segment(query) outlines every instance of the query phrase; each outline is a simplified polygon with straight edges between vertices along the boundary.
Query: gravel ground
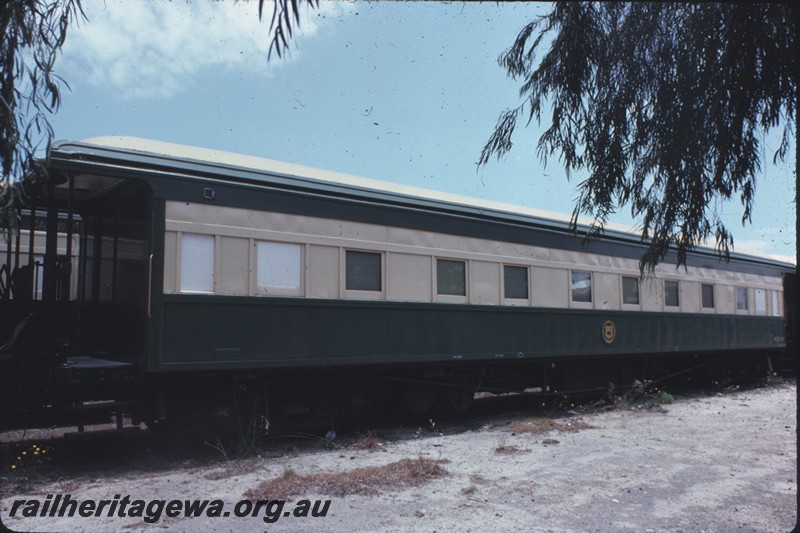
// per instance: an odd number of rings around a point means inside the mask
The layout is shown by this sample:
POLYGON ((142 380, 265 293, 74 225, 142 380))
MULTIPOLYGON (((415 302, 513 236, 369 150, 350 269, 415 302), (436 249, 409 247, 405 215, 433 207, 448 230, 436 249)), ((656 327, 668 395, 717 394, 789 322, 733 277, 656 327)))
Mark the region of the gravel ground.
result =
MULTIPOLYGON (((226 460, 219 453, 162 457, 123 450, 129 460, 106 466, 100 452, 74 465, 43 464, 33 467, 3 465, 0 480, 4 485, 0 514, 4 525, 18 531, 427 531, 601 531, 672 532, 789 531, 795 526, 797 506, 796 385, 790 384, 677 398, 672 403, 597 412, 580 411, 542 419, 541 413, 521 412, 474 416, 464 423, 442 423, 439 427, 385 429, 360 439, 343 437, 331 444, 309 439, 270 441, 257 457, 226 460), (14 500, 46 497, 58 493, 69 493, 73 499, 113 499, 115 494, 136 499, 221 499, 230 517, 162 517, 152 524, 133 517, 43 518, 10 517, 14 500), (261 509, 256 517, 237 518, 232 511, 248 490, 260 491, 264 482, 278 478, 309 482, 305 492, 290 497, 282 511, 294 511, 303 500, 331 500, 326 517, 281 516, 272 524, 263 519, 278 509, 275 505, 261 509), (402 482, 390 477, 392 467, 374 471, 369 479, 385 480, 385 484, 359 485, 357 469, 388 466, 403 459, 436 461, 445 474, 402 482), (313 484, 324 476, 328 484, 313 484)), ((34 453, 36 439, 16 446, 34 453)))

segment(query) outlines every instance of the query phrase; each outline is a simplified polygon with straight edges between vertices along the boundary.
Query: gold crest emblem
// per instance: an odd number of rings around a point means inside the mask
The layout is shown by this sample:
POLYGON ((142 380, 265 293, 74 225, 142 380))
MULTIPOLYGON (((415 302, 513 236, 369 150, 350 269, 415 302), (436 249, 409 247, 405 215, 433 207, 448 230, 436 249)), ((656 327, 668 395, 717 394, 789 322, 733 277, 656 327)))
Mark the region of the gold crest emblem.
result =
POLYGON ((609 344, 613 343, 616 337, 616 327, 613 321, 608 320, 603 323, 602 329, 602 338, 604 343, 609 344))

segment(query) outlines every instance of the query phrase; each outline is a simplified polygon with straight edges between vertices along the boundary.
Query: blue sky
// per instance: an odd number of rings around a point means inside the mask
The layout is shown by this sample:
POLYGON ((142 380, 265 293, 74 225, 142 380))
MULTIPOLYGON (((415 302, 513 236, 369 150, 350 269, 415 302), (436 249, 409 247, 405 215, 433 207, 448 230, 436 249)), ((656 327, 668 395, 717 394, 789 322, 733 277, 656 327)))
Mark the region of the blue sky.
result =
MULTIPOLYGON (((53 122, 56 138, 73 140, 102 135, 128 135, 248 154, 368 177, 571 214, 580 176, 568 182, 557 159, 551 159, 545 168, 534 153, 540 127, 518 128, 511 154, 478 170, 475 162, 501 111, 518 103, 518 84, 508 78, 495 60, 528 20, 550 8, 545 3, 322 2, 318 11, 305 12, 289 58, 267 61, 268 21, 258 22, 257 2, 82 0, 87 19, 71 29, 57 70, 71 88, 65 89, 62 107, 53 122)), ((764 139, 764 171, 759 177, 752 225, 741 228, 741 205, 737 199, 721 207, 726 223, 734 233, 736 249, 793 258, 795 249, 794 150, 784 164, 771 165, 777 139, 764 139)), ((627 226, 636 224, 624 211, 611 220, 627 226)))

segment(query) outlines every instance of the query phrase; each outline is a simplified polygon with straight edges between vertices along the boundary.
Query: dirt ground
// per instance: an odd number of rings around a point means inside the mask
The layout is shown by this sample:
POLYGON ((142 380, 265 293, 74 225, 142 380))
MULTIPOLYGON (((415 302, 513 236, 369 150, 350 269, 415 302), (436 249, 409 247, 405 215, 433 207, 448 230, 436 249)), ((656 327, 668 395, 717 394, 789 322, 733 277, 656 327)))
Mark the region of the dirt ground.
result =
POLYGON ((0 477, 3 492, 0 514, 3 524, 15 531, 320 531, 351 532, 384 531, 529 531, 670 532, 791 531, 797 520, 796 386, 793 382, 764 387, 662 398, 657 402, 621 405, 613 410, 568 408, 555 414, 529 408, 533 399, 499 411, 478 405, 477 414, 462 422, 429 422, 425 427, 395 426, 341 435, 330 444, 322 439, 292 438, 269 440, 256 456, 226 460, 221 450, 169 452, 153 451, 146 437, 53 444, 30 432, 5 456, 0 477), (165 512, 152 524, 141 517, 35 518, 9 515, 15 500, 37 498, 43 503, 47 495, 60 493, 81 500, 119 499, 129 494, 131 500, 221 499, 229 516, 167 517, 165 512), (284 508, 264 506, 256 516, 234 517, 238 500, 289 498, 284 508), (292 516, 305 500, 331 500, 325 516, 292 516), (70 446, 85 449, 81 460, 42 460, 49 450, 52 457, 70 446), (270 524, 263 519, 268 515, 278 519, 270 524))

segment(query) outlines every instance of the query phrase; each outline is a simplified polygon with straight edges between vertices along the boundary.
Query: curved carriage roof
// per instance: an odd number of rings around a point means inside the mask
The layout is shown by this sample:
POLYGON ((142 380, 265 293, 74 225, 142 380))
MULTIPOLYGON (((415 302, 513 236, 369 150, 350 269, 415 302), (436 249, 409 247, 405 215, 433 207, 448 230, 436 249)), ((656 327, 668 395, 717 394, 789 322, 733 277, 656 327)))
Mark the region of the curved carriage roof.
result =
MULTIPOLYGON (((60 141, 53 144, 50 155, 51 160, 85 161, 94 158, 117 160, 122 164, 132 164, 139 168, 168 168, 191 175, 200 171, 204 174, 218 174, 218 178, 233 181, 259 182, 266 184, 328 191, 349 196, 370 198, 516 222, 520 222, 563 232, 569 228, 570 216, 560 213, 460 195, 413 186, 366 178, 248 155, 126 136, 101 136, 78 141, 60 141)), ((641 231, 618 224, 606 223, 601 238, 642 244, 641 231)), ((795 265, 755 255, 732 252, 730 258, 766 264, 783 269, 793 269, 795 265)), ((709 247, 698 247, 692 253, 716 256, 716 251, 709 247)), ((591 219, 579 218, 579 231, 587 231, 591 224, 591 219)))
MULTIPOLYGON (((299 181, 323 183, 377 193, 388 193, 411 198, 431 200, 448 204, 473 207, 494 211, 521 214, 545 220, 569 223, 570 217, 562 213, 549 211, 460 195, 419 187, 378 180, 264 158, 217 150, 126 136, 105 136, 85 139, 78 143, 56 142, 56 149, 89 145, 127 152, 140 152, 144 154, 175 160, 193 161, 228 169, 241 169, 264 172, 265 181, 273 182, 275 176, 290 177, 294 180, 299 181)), ((607 224, 607 228, 627 233, 635 233, 635 230, 616 224, 607 224)), ((591 221, 581 219, 587 226, 591 221)))

